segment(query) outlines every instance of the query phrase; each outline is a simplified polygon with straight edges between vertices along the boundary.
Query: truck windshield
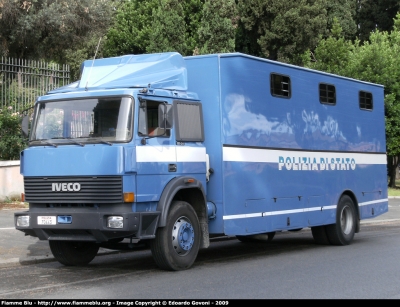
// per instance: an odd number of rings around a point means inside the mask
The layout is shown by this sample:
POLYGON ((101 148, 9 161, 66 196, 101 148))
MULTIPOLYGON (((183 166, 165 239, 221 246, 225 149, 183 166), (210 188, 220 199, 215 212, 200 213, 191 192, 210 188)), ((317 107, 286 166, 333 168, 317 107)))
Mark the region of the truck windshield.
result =
POLYGON ((30 137, 30 141, 31 145, 46 145, 50 139, 52 144, 64 145, 71 144, 72 139, 78 139, 79 144, 104 142, 108 143, 117 142, 126 142, 130 140, 132 136, 132 113, 133 105, 132 98, 128 97, 113 97, 111 98, 102 98, 75 100, 69 100, 46 102, 41 102, 36 105, 34 123, 30 137))

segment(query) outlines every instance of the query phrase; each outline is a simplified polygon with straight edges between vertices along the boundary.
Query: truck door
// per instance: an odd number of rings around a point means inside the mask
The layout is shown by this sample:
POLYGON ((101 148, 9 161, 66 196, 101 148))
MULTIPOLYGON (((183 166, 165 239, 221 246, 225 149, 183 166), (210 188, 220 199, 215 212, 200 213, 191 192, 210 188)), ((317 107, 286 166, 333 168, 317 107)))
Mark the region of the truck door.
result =
POLYGON ((138 135, 140 139, 140 143, 136 147, 137 173, 137 201, 140 202, 158 201, 161 193, 166 182, 176 176, 177 165, 175 137, 171 130, 172 123, 165 125, 160 124, 160 120, 161 109, 165 110, 171 107, 171 103, 167 103, 164 99, 153 97, 151 99, 139 97, 138 124, 138 135))

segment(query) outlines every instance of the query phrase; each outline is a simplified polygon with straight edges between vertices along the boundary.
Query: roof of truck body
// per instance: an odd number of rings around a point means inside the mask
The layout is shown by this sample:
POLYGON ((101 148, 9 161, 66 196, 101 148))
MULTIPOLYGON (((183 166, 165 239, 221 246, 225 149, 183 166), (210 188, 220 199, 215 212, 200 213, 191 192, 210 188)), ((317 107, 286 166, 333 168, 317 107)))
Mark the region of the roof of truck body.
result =
POLYGON ((187 91, 187 75, 186 66, 182 56, 176 52, 169 52, 167 53, 148 54, 136 55, 130 55, 83 61, 81 68, 81 76, 80 80, 56 89, 49 92, 49 94, 74 91, 97 89, 126 88, 159 88, 180 91, 187 91))
MULTIPOLYGON (((188 82, 186 61, 195 60, 200 60, 204 58, 216 57, 221 58, 239 58, 244 61, 251 60, 260 61, 260 65, 265 64, 277 65, 297 70, 301 70, 334 77, 377 86, 382 86, 382 85, 371 83, 333 74, 266 59, 253 56, 241 53, 229 53, 213 54, 183 57, 182 55, 176 52, 167 52, 162 53, 130 55, 83 61, 81 68, 81 78, 77 81, 65 86, 49 91, 48 94, 99 89, 132 88, 142 88, 163 89, 177 91, 188 91, 188 82)), ((202 69, 207 69, 207 67, 202 67, 202 69)))

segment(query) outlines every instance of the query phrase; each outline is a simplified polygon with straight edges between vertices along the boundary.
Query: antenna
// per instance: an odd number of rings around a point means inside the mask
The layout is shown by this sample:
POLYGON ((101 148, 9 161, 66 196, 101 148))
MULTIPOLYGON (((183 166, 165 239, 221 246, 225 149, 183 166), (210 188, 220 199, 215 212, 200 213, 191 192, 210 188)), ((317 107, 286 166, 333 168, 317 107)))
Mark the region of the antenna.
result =
POLYGON ((95 53, 92 63, 91 70, 90 68, 89 74, 86 85, 85 89, 87 92, 88 87, 88 83, 90 78, 91 73, 94 63, 99 47, 101 41, 101 37, 100 37, 95 53))

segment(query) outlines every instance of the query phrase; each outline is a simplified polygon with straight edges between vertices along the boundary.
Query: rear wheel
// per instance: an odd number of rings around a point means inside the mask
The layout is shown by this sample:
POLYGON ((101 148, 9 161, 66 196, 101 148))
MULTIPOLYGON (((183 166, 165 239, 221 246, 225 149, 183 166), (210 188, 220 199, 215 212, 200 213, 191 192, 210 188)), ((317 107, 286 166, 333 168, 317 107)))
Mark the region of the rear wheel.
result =
POLYGON ((92 261, 97 254, 99 247, 96 243, 92 242, 85 242, 63 241, 49 241, 49 245, 52 253, 56 260, 62 264, 68 266, 79 266, 86 265, 92 261))
POLYGON ((331 244, 336 245, 346 245, 350 244, 354 237, 356 229, 356 217, 357 219, 356 210, 354 204, 352 200, 348 195, 343 195, 340 200, 337 209, 336 219, 336 223, 331 225, 326 225, 326 232, 328 237, 331 244))
POLYGON ((197 215, 191 205, 186 202, 180 201, 176 201, 172 203, 167 219, 167 225, 157 230, 155 239, 150 241, 150 246, 153 257, 156 263, 161 269, 175 271, 187 269, 191 267, 197 256, 199 250, 201 233, 197 215))

